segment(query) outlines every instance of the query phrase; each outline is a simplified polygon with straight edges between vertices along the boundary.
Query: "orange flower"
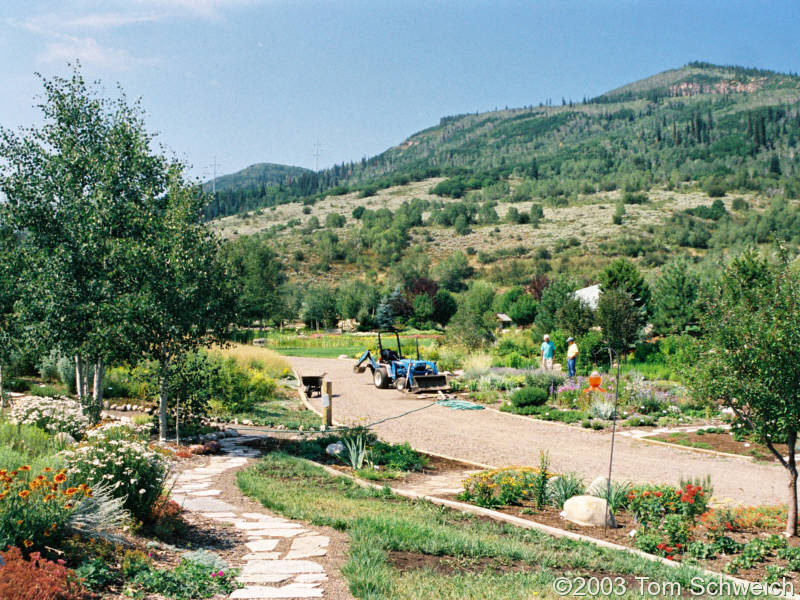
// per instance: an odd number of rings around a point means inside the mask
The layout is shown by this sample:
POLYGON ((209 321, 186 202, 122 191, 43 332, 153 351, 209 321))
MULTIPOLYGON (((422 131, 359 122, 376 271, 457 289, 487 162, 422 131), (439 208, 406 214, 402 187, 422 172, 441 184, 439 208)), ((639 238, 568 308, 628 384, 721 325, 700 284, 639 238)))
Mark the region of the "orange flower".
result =
POLYGON ((37 481, 42 481, 46 478, 42 475, 38 475, 36 478, 37 481))
POLYGON ((1 499, 8 495, 9 491, 8 490, 4 490, 6 491, 0 492, 0 499, 1 499))
POLYGON ((42 470, 45 472, 52 472, 52 468, 50 467, 46 467, 42 470))
POLYGON ((21 490, 18 494, 20 497, 25 498, 30 494, 30 491, 28 490, 21 490))
POLYGON ((73 487, 68 487, 64 492, 65 495, 70 496, 74 495, 78 490, 77 488, 73 487))
POLYGON ((60 472, 54 477, 54 481, 57 483, 63 483, 67 479, 66 475, 62 472, 60 472))
POLYGON ((33 546, 35 544, 30 540, 24 540, 23 545, 27 548, 29 548, 33 546))
POLYGON ((21 471, 30 471, 31 469, 32 468, 28 465, 22 465, 24 466, 20 466, 19 469, 21 471))

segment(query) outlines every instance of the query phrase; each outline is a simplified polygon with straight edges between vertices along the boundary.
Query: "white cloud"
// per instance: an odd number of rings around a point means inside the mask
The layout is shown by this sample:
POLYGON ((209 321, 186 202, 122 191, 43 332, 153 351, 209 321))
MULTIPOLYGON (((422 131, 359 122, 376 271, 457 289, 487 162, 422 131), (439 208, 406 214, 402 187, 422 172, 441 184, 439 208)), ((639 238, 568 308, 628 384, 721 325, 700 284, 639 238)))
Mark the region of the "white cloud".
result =
POLYGON ((89 14, 72 18, 61 22, 64 27, 73 28, 86 28, 101 29, 122 27, 129 25, 159 21, 164 19, 167 15, 163 13, 157 14, 136 14, 114 13, 106 13, 104 14, 89 14))
POLYGON ((63 36, 59 39, 47 42, 44 51, 36 58, 41 63, 62 63, 78 60, 84 65, 106 70, 112 70, 116 71, 129 69, 144 62, 153 62, 135 58, 125 50, 108 47, 104 47, 93 38, 77 38, 63 36))

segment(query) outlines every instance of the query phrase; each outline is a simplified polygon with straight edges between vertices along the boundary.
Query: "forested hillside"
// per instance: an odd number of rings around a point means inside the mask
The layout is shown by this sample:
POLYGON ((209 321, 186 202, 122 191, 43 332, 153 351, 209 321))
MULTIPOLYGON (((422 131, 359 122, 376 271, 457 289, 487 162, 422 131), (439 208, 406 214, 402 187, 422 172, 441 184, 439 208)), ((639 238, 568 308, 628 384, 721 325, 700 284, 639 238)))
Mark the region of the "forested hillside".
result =
POLYGON ((401 144, 360 163, 341 164, 317 173, 308 172, 283 184, 239 189, 234 193, 247 199, 233 201, 233 192, 221 192, 207 211, 208 218, 299 200, 312 202, 326 193, 334 195, 358 190, 365 197, 382 188, 438 176, 448 177, 436 193, 458 198, 471 189, 481 189, 514 175, 534 181, 535 194, 544 198, 574 198, 576 194, 594 189, 674 187, 678 182, 692 180, 717 189, 760 190, 780 187, 790 198, 800 194, 795 148, 800 137, 800 77, 741 67, 721 67, 703 63, 692 63, 579 102, 563 98, 559 106, 535 106, 442 118, 439 125, 414 134, 401 144))
MULTIPOLYGON (((640 271, 654 285, 670 274, 688 273, 693 293, 715 279, 721 265, 745 246, 783 241, 793 257, 800 246, 800 163, 796 149, 800 134, 800 77, 764 71, 694 63, 576 103, 565 98, 560 106, 540 106, 450 117, 377 156, 357 164, 342 165, 247 196, 254 210, 212 220, 212 227, 232 242, 246 278, 269 271, 269 307, 259 300, 250 317, 277 322, 299 315, 308 323, 331 325, 341 318, 357 319, 363 328, 381 325, 378 308, 390 306, 394 317, 407 324, 448 324, 458 308, 463 309, 456 321, 473 334, 477 322, 487 337, 494 326, 494 312, 505 312, 521 324, 536 322, 580 331, 592 317, 581 308, 556 316, 572 290, 601 281, 603 271, 619 261, 640 271), (545 288, 558 296, 558 302, 542 299, 545 288), (259 256, 259 265, 247 266, 247 256, 259 256)), ((664 328, 682 330, 693 318, 684 316, 664 328)))

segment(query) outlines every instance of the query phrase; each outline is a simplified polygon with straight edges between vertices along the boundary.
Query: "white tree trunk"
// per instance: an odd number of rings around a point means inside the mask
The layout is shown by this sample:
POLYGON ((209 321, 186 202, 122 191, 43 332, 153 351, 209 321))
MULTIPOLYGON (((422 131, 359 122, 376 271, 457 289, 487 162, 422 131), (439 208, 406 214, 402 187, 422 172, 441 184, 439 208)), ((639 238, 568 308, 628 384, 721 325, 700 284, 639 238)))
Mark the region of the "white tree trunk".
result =
POLYGON ((167 439, 167 416, 168 394, 168 360, 162 359, 160 364, 159 377, 160 390, 159 399, 159 439, 164 443, 167 439))
POLYGON ((83 386, 83 375, 82 362, 80 356, 76 354, 75 358, 76 378, 76 393, 79 399, 83 398, 85 395, 85 390, 83 386))
POLYGON ((93 398, 94 414, 99 415, 103 407, 103 383, 105 368, 103 360, 98 357, 94 371, 93 394, 93 398))

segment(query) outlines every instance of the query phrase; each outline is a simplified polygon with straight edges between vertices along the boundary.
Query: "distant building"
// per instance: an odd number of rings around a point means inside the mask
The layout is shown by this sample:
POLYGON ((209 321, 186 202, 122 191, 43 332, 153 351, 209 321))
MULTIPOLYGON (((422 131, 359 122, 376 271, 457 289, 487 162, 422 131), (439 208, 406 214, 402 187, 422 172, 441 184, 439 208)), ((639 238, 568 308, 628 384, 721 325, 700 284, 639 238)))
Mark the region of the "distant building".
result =
POLYGON ((497 313, 496 315, 498 322, 498 329, 501 330, 509 329, 512 325, 513 321, 507 314, 503 313, 497 313))
POLYGON ((600 290, 600 284, 596 284, 578 290, 574 292, 574 296, 588 305, 594 311, 597 307, 599 302, 600 290))

